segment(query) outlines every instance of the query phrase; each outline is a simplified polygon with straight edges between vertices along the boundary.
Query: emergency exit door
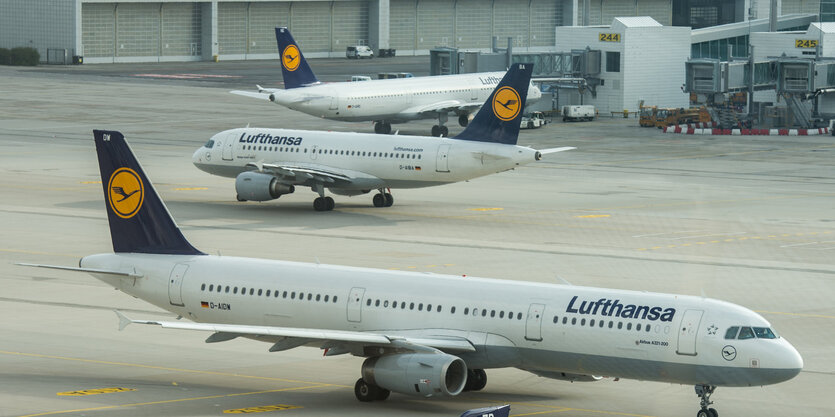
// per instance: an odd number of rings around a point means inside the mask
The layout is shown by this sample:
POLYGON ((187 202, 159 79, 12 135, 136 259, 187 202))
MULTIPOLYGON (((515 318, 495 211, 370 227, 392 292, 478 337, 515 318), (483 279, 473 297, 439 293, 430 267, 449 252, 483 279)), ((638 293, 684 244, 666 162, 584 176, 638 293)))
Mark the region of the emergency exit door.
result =
POLYGON ((184 305, 182 299, 182 287, 185 275, 188 269, 188 265, 184 264, 176 264, 170 273, 168 290, 170 305, 182 306, 184 305))
POLYGON ((361 315, 362 301, 364 294, 365 288, 356 287, 351 289, 348 299, 347 308, 347 320, 350 322, 361 322, 361 315))

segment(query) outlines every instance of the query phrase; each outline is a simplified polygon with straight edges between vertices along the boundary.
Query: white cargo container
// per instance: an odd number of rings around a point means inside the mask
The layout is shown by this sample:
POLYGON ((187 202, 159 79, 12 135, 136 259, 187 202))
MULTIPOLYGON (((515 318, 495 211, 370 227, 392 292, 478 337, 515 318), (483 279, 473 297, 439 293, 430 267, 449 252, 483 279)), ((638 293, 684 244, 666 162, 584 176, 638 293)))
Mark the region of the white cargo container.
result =
POLYGON ((595 115, 595 107, 592 105, 567 105, 562 108, 563 121, 590 121, 594 119, 595 115))

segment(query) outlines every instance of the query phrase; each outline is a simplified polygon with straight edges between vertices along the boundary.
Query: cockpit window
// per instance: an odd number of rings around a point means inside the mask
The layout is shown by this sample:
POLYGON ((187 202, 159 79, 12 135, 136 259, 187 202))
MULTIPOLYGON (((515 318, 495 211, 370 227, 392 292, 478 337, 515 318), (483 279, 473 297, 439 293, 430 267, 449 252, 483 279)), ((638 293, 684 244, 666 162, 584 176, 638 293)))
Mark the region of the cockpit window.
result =
POLYGON ((739 334, 738 339, 742 340, 746 339, 750 339, 755 337, 755 335, 751 327, 742 327, 739 334))
POLYGON ((209 149, 211 149, 214 145, 214 140, 211 140, 211 139, 203 146, 209 149))
POLYGON ((725 335, 725 339, 736 339, 737 334, 739 331, 739 326, 732 326, 727 330, 725 335))
POLYGON ((769 328, 765 327, 754 327, 753 329, 755 334, 757 338, 766 339, 774 339, 777 337, 776 336, 773 331, 769 328))

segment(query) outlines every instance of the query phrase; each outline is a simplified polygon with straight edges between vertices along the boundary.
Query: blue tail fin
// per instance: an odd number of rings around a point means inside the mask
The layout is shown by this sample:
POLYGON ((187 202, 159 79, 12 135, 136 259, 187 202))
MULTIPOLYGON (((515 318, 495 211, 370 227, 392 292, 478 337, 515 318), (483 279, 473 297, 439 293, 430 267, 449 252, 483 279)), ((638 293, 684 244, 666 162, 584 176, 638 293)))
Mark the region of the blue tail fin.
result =
POLYGON ((116 131, 93 130, 98 157, 114 252, 192 255, 204 255, 188 242, 178 228, 164 204, 148 179, 121 133, 116 131))
POLYGON ((289 89, 307 86, 320 82, 313 73, 290 32, 288 28, 284 27, 276 27, 275 30, 277 43, 281 61, 281 66, 285 88, 289 89))
POLYGON ((454 137, 458 139, 516 145, 518 136, 520 125, 531 77, 533 64, 527 63, 517 63, 512 65, 488 99, 464 131, 454 137))

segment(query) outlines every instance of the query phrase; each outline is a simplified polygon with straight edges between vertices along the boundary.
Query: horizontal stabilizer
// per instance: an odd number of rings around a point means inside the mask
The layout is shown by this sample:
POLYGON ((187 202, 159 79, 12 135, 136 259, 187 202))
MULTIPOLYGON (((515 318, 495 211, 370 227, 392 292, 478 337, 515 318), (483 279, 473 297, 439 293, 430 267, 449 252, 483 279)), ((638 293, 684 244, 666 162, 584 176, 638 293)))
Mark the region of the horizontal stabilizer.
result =
POLYGON ((64 266, 24 263, 14 263, 17 265, 22 266, 43 268, 61 270, 99 274, 103 274, 119 276, 127 278, 141 278, 143 275, 134 271, 130 272, 125 271, 105 270, 101 269, 87 268, 64 266))
POLYGON ((561 147, 557 148, 551 148, 547 149, 539 150, 540 154, 544 155, 547 154, 560 152, 577 149, 575 148, 577 147, 561 147))
POLYGON ((270 102, 270 93, 264 92, 256 92, 237 90, 231 90, 230 93, 242 96, 250 97, 265 100, 270 102))

